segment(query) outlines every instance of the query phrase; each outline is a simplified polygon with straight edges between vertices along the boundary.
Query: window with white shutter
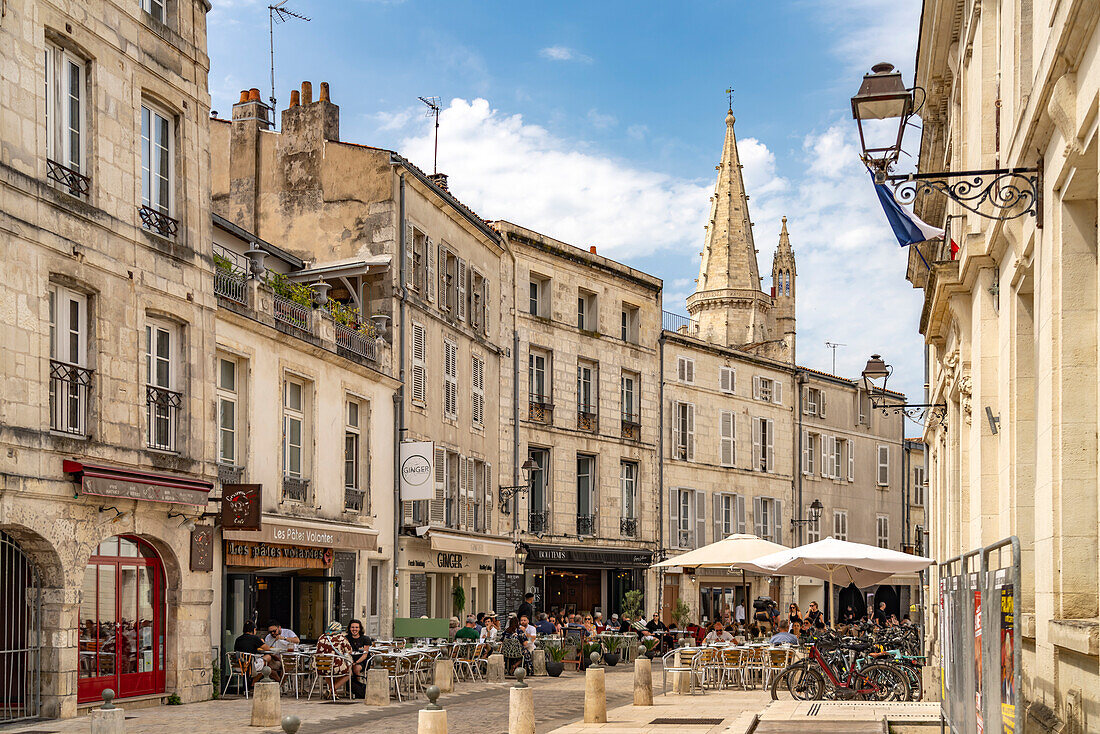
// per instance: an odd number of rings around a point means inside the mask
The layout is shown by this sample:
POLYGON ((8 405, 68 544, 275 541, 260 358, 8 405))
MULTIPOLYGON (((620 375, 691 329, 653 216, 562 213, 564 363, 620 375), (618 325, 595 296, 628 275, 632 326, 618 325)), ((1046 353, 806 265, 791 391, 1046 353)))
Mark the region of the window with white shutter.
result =
POLYGON ((817 410, 818 390, 814 388, 806 387, 803 392, 803 414, 810 415, 817 415, 817 410))
POLYGON ((720 411, 720 461, 723 466, 734 466, 736 461, 735 446, 735 417, 733 411, 720 411))
POLYGON ((878 514, 876 518, 877 542, 878 547, 883 548, 890 548, 889 533, 889 519, 887 515, 878 514))
POLYGON ((878 445, 878 469, 877 482, 879 486, 888 486, 890 478, 889 464, 890 454, 890 450, 888 445, 878 445))
POLYGON ((784 542, 783 535, 783 504, 782 500, 773 498, 771 501, 772 509, 772 518, 773 524, 772 541, 781 544, 784 542))
POLYGON ((768 472, 774 471, 774 420, 761 418, 753 418, 753 466, 756 470, 768 472))
POLYGON ((444 382, 443 386, 444 398, 444 413, 445 417, 453 419, 457 418, 457 344, 448 340, 444 340, 444 382))
POLYGON ((822 478, 829 478, 831 475, 831 466, 832 454, 831 445, 832 437, 825 435, 821 435, 821 468, 820 473, 822 478))
POLYGON ((436 247, 434 241, 428 236, 425 241, 425 265, 426 295, 428 302, 434 302, 436 291, 436 247))
POLYGON ((783 400, 783 383, 778 380, 772 380, 772 401, 776 404, 782 404, 783 400))
POLYGON ((705 514, 706 500, 706 493, 696 490, 694 498, 694 502, 696 513, 696 520, 692 548, 699 548, 706 544, 706 518, 705 514))
POLYGON ((802 469, 802 473, 806 475, 813 475, 815 463, 815 435, 805 430, 802 433, 802 460, 803 464, 802 469))
POLYGON ((442 311, 449 312, 453 311, 454 305, 450 295, 449 282, 450 284, 449 262, 450 258, 449 253, 445 245, 440 244, 437 251, 438 257, 436 265, 439 273, 438 291, 439 307, 442 311))
POLYGON ((677 361, 677 378, 679 382, 687 384, 694 384, 695 380, 695 363, 693 359, 682 356, 678 356, 677 361))
POLYGON ((680 489, 669 489, 669 496, 668 506, 669 518, 669 543, 671 547, 676 548, 682 547, 680 544, 679 525, 680 489))
POLYGON ((495 529, 492 523, 492 516, 494 503, 493 494, 493 489, 495 482, 492 472, 492 465, 487 462, 483 464, 484 478, 483 477, 484 496, 484 508, 483 512, 484 520, 484 528, 485 532, 492 534, 495 529))
POLYGON ((694 460, 694 404, 677 402, 674 406, 673 441, 674 459, 689 461, 694 460))
POLYGON ((850 482, 854 481, 854 469, 855 463, 854 458, 855 448, 855 444, 853 440, 849 439, 846 441, 847 459, 847 480, 850 482))
POLYGON ((447 494, 447 452, 445 448, 437 445, 434 449, 434 498, 430 501, 429 516, 430 522, 434 524, 445 524, 447 514, 446 510, 447 494))
POLYGON ((835 479, 842 479, 842 455, 843 441, 834 437, 832 441, 833 457, 833 470, 832 477, 835 479))
POLYGON ((921 506, 924 504, 925 478, 925 471, 923 466, 915 466, 913 473, 913 480, 912 505, 921 506))
POLYGON ((484 427, 485 385, 485 361, 475 354, 472 358, 472 400, 471 423, 477 427, 484 427))
POLYGON ((742 534, 746 533, 746 516, 745 497, 739 494, 735 496, 736 504, 737 519, 736 532, 742 534))
POLYGON ((848 540, 848 515, 846 510, 835 510, 833 517, 834 522, 833 537, 840 540, 848 540))
POLYGON ((736 372, 734 368, 723 365, 720 369, 720 391, 730 394, 735 394, 735 380, 736 372))
POLYGON ((411 400, 418 405, 426 405, 426 331, 423 325, 413 322, 412 327, 412 351, 411 400))
POLYGON ((826 393, 823 391, 819 391, 818 410, 817 416, 821 418, 826 418, 826 393))
POLYGON ((465 260, 461 258, 456 258, 456 263, 455 267, 456 275, 456 316, 461 322, 466 320, 467 303, 466 299, 467 289, 467 264, 465 260))
MULTIPOLYGON (((808 519, 807 524, 807 542, 818 542, 821 538, 821 521, 819 516, 816 520, 808 519)), ((804 517, 809 518, 810 516, 810 510, 808 505, 804 510, 804 517)))
POLYGON ((404 228, 405 242, 405 258, 404 265, 405 285, 410 288, 415 288, 415 256, 414 252, 415 234, 414 228, 410 220, 406 219, 404 228))

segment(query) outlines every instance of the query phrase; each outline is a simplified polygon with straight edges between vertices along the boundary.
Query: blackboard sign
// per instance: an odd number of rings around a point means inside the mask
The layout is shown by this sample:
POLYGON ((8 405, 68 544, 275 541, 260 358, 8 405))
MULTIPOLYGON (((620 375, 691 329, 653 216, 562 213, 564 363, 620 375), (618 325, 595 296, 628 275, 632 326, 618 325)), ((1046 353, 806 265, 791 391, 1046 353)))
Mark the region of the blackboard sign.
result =
POLYGON ((356 616, 354 606, 356 579, 356 552, 343 552, 337 551, 334 555, 332 574, 340 579, 337 607, 338 620, 345 625, 356 616))
POLYGON ((418 574, 410 574, 410 617, 415 618, 427 616, 428 612, 427 587, 427 575, 423 573, 418 574))
POLYGON ((515 612, 523 601, 524 593, 524 575, 497 572, 494 577, 494 609, 502 623, 506 621, 509 614, 515 612))

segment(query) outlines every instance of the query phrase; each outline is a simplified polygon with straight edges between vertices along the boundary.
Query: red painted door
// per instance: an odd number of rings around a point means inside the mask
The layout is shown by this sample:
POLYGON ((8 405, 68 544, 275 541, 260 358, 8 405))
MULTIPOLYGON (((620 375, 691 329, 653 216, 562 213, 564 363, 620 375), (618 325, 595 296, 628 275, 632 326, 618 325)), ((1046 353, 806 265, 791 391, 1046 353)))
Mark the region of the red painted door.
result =
POLYGON ((104 689, 111 688, 121 698, 165 692, 164 596, 163 567, 154 549, 142 540, 129 536, 115 536, 102 542, 86 567, 80 613, 80 637, 78 701, 98 701, 104 689))

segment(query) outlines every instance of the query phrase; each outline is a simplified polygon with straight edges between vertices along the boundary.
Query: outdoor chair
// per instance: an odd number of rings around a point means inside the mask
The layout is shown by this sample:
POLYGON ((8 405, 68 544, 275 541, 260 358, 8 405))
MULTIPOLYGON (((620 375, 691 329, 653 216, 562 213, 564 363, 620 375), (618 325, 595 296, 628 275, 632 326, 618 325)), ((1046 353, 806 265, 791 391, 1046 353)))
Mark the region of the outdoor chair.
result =
MULTIPOLYGON (((312 696, 313 691, 319 682, 321 685, 321 695, 323 696, 324 681, 329 682, 333 701, 337 700, 335 681, 350 674, 336 672, 338 661, 347 659, 342 656, 330 653, 318 653, 313 656, 313 669, 315 676, 308 695, 307 700, 312 696)), ((348 691, 350 698, 350 685, 348 691)))
POLYGON ((663 695, 667 694, 667 673, 673 673, 676 681, 676 674, 688 676, 688 693, 694 696, 697 680, 699 688, 702 692, 702 686, 704 670, 701 666, 705 658, 700 657, 701 650, 697 648, 680 648, 665 654, 662 658, 662 679, 663 695), (675 662, 678 654, 680 662, 675 662))
POLYGON ((300 691, 308 689, 313 672, 312 667, 312 655, 294 652, 287 652, 282 654, 280 658, 283 666, 283 674, 282 685, 289 691, 292 685, 296 700, 300 696, 300 691))
POLYGON ((372 670, 376 666, 387 671, 389 682, 393 688, 398 702, 402 701, 402 687, 407 689, 412 671, 410 660, 407 656, 392 654, 380 654, 372 658, 372 670))
POLYGON ((228 674, 222 694, 224 697, 235 678, 243 682, 244 694, 248 699, 254 668, 254 656, 249 653, 230 651, 226 653, 228 674))
POLYGON ((743 662, 746 650, 738 648, 726 648, 720 651, 721 677, 722 685, 728 688, 732 683, 744 688, 744 666, 743 662))
POLYGON ((764 682, 764 686, 767 687, 774 676, 781 672, 792 662, 793 654, 793 650, 789 648, 773 648, 765 650, 764 682))
POLYGON ((474 663, 475 653, 478 647, 478 643, 463 643, 459 648, 454 663, 457 675, 461 678, 462 671, 465 670, 469 680, 474 680, 477 676, 477 672, 474 663))
POLYGON ((746 649, 743 665, 743 679, 745 687, 751 687, 755 688, 757 684, 764 685, 765 669, 767 649, 759 647, 755 647, 746 649))

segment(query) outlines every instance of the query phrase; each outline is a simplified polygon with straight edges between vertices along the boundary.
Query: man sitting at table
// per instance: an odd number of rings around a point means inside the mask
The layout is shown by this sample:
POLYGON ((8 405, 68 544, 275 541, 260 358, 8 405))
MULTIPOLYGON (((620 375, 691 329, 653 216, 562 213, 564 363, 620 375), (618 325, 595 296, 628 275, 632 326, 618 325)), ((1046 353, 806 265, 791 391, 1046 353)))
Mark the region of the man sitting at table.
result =
MULTIPOLYGON (((801 630, 801 626, 800 622, 796 621, 790 624, 790 629, 786 632, 780 631, 773 635, 769 640, 769 644, 774 645, 795 645, 799 644, 799 637, 801 630)), ((784 626, 785 620, 780 620, 780 629, 784 626)))
POLYGON ((467 616, 465 622, 465 626, 457 630, 455 637, 456 640, 468 640, 475 642, 479 639, 480 635, 476 625, 476 618, 472 616, 467 616))
POLYGON ((290 649, 292 645, 298 644, 300 640, 297 633, 288 628, 284 628, 277 619, 271 619, 268 624, 268 634, 264 640, 265 644, 274 650, 279 651, 290 649))
POLYGON ((237 637, 234 643, 234 651, 251 655, 253 660, 251 681, 255 683, 261 676, 263 667, 266 666, 272 669, 272 679, 279 680, 280 676, 276 669, 282 670, 270 653, 271 648, 255 634, 256 630, 255 622, 249 621, 244 622, 241 635, 237 637))
POLYGON ((717 643, 727 643, 733 640, 733 636, 727 631, 725 631, 723 622, 719 620, 715 622, 712 630, 708 633, 704 639, 704 644, 709 645, 717 643))
POLYGON ((557 633, 557 627, 551 622, 550 622, 547 614, 544 612, 539 614, 539 620, 535 627, 536 633, 540 635, 553 635, 557 633))

